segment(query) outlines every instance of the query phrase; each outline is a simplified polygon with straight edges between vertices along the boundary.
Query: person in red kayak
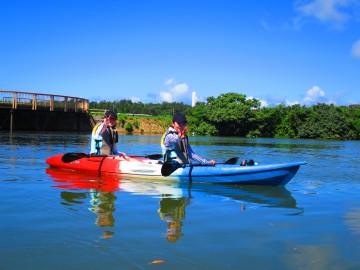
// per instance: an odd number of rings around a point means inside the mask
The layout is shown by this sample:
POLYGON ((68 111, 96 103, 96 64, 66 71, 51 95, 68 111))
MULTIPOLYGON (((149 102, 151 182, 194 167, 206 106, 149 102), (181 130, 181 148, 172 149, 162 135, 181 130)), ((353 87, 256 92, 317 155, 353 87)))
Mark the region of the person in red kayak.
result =
POLYGON ((208 164, 215 165, 216 162, 213 160, 208 160, 203 158, 195 153, 189 143, 188 136, 186 135, 187 125, 187 121, 186 116, 180 113, 176 113, 173 117, 171 126, 165 134, 162 139, 162 148, 165 162, 172 159, 177 161, 182 164, 186 164, 191 163, 190 159, 198 162, 204 164, 208 164))
POLYGON ((91 155, 118 155, 123 158, 127 160, 133 159, 122 152, 118 151, 117 147, 118 139, 118 133, 116 129, 117 114, 113 110, 108 110, 105 114, 102 123, 96 125, 93 130, 92 134, 91 149, 91 155))

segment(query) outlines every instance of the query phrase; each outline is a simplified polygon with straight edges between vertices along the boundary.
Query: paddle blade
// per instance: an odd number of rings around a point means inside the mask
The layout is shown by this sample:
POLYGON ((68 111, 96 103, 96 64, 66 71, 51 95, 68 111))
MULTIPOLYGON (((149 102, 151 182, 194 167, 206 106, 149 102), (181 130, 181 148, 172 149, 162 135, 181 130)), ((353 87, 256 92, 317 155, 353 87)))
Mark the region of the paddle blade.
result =
POLYGON ((65 154, 64 154, 62 158, 62 162, 67 163, 69 163, 82 158, 90 156, 88 154, 82 153, 67 153, 65 154))
POLYGON ((228 164, 233 165, 237 164, 237 163, 239 159, 239 157, 233 157, 229 159, 224 162, 224 164, 228 164))
POLYGON ((150 155, 146 155, 145 157, 151 159, 157 160, 163 158, 163 155, 161 154, 148 154, 150 155))
POLYGON ((162 165, 161 172, 162 176, 166 176, 165 177, 170 175, 175 171, 182 166, 181 164, 172 162, 166 162, 162 165))

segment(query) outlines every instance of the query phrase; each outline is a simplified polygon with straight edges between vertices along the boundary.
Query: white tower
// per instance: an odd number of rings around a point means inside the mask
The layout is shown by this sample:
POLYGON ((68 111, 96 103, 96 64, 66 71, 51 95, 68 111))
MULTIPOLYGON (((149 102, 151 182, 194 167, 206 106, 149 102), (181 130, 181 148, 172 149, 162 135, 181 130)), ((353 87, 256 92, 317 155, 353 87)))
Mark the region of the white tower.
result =
POLYGON ((192 107, 196 107, 195 106, 197 102, 197 98, 196 93, 194 90, 192 93, 192 107))

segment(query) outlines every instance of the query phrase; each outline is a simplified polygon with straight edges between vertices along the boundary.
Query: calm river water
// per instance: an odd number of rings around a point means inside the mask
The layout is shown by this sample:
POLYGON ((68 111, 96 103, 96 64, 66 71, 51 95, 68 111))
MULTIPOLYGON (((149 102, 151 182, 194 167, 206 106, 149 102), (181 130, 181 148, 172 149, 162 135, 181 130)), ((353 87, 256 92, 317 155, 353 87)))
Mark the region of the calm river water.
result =
MULTIPOLYGON (((123 269, 222 269, 360 269, 360 142, 202 137, 190 137, 194 148, 202 156, 220 161, 237 155, 244 159, 253 159, 260 164, 305 161, 309 163, 300 168, 297 174, 286 187, 263 187, 253 186, 231 187, 202 184, 194 185, 136 179, 132 180, 83 174, 51 169, 45 163, 46 157, 65 152, 87 152, 90 146, 90 136, 86 134, 66 134, 0 133, 0 270, 51 269, 104 269, 108 270, 123 269)), ((159 136, 128 136, 121 136, 120 148, 128 154, 144 155, 160 153, 159 136)))

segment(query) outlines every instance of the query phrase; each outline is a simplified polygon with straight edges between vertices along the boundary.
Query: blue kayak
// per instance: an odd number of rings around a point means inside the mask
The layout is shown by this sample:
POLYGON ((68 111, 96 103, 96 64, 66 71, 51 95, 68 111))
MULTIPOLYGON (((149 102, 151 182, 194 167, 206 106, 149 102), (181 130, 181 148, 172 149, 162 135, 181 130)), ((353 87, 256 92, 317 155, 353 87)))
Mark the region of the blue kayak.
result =
POLYGON ((171 176, 176 176, 179 180, 197 182, 204 182, 218 184, 240 184, 265 185, 282 186, 287 184, 295 175, 301 165, 305 165, 307 162, 298 162, 294 163, 272 164, 264 165, 244 166, 240 166, 224 164, 219 164, 215 166, 192 166, 187 165, 183 168, 177 169, 171 176))

